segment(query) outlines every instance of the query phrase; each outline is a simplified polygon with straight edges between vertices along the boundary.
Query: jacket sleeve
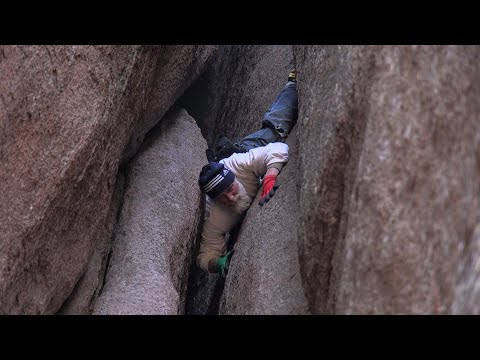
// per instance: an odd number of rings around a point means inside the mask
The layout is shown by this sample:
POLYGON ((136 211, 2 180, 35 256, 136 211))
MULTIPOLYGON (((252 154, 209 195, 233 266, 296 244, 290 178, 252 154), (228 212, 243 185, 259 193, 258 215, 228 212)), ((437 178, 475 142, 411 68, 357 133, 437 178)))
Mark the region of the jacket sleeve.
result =
POLYGON ((199 252, 197 259, 197 265, 205 271, 208 272, 208 263, 211 259, 215 259, 226 254, 226 250, 225 237, 226 233, 230 231, 240 219, 240 217, 223 210, 218 206, 207 201, 206 218, 203 225, 202 236, 199 252))
POLYGON ((237 171, 240 170, 240 173, 245 172, 253 172, 256 177, 260 177, 264 176, 267 170, 272 167, 276 167, 277 169, 281 170, 288 161, 288 154, 289 148, 287 144, 279 142, 271 143, 265 146, 252 149, 247 152, 234 157, 228 158, 232 160, 230 164, 225 164, 228 166, 233 166, 237 171))
POLYGON ((201 241, 200 246, 199 253, 197 257, 197 264, 200 268, 206 272, 208 272, 208 263, 211 259, 215 259, 226 254, 225 234, 226 234, 223 230, 215 226, 209 218, 204 222, 201 241))

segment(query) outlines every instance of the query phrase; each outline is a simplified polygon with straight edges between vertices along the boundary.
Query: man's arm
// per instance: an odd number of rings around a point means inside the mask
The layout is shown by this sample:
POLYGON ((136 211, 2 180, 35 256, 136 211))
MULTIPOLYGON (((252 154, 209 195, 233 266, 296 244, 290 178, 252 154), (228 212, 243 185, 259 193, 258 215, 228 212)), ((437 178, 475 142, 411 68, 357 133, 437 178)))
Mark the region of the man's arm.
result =
POLYGON ((263 147, 254 148, 245 153, 239 154, 235 154, 229 158, 222 160, 226 166, 234 171, 237 178, 239 178, 246 188, 248 193, 254 197, 258 189, 258 179, 263 177, 263 189, 265 193, 262 198, 273 189, 274 191, 275 183, 271 178, 276 178, 281 171, 283 167, 288 161, 288 154, 289 148, 286 143, 276 142, 278 143, 271 143, 263 147))
POLYGON ((202 237, 200 245, 199 253, 197 257, 197 265, 203 270, 210 273, 215 272, 213 268, 209 265, 219 257, 226 253, 225 234, 219 229, 213 225, 208 218, 204 223, 203 228, 202 237))
POLYGON ((203 224, 202 235, 199 252, 197 259, 197 265, 206 272, 216 272, 209 264, 214 263, 216 259, 226 254, 225 234, 231 230, 239 220, 241 216, 237 216, 233 213, 224 211, 214 204, 207 200, 207 204, 206 218, 203 224))
POLYGON ((273 167, 268 169, 265 175, 267 176, 270 175, 278 176, 278 175, 280 172, 277 168, 273 167))
POLYGON ((262 190, 261 197, 260 198, 259 205, 262 206, 271 199, 274 195, 279 186, 276 182, 277 177, 280 171, 277 167, 269 167, 263 179, 262 190))
MULTIPOLYGON (((262 206, 271 199, 274 195, 279 186, 276 182, 277 177, 281 171, 286 162, 277 162, 267 165, 267 170, 263 178, 262 191, 260 198, 259 205, 262 206)), ((288 146, 286 152, 287 155, 285 160, 288 160, 288 146)))
POLYGON ((227 167, 233 170, 236 175, 241 177, 246 176, 254 176, 258 178, 266 175, 267 169, 276 168, 280 171, 284 165, 288 162, 288 154, 289 148, 287 144, 278 142, 276 143, 271 143, 265 146, 252 149, 246 153, 236 154, 224 160, 223 161, 227 167))

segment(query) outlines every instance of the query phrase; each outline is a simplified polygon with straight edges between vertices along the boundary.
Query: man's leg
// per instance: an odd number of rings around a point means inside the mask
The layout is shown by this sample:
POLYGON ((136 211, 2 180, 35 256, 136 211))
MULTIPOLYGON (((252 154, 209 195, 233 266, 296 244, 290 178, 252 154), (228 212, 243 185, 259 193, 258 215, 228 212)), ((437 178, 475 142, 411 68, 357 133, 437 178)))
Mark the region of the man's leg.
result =
POLYGON ((261 129, 245 137, 235 145, 238 145, 246 150, 266 145, 272 142, 283 142, 297 121, 298 113, 298 100, 295 81, 288 81, 265 114, 261 129))
POLYGON ((282 137, 286 137, 290 132, 297 120, 298 114, 298 100, 296 86, 296 82, 289 81, 282 90, 272 104, 269 110, 265 113, 263 122, 262 124, 264 127, 269 126, 276 130, 282 137))
POLYGON ((283 141, 283 137, 278 134, 275 130, 269 127, 265 127, 243 138, 240 142, 235 144, 247 151, 254 148, 261 147, 273 142, 279 142, 283 141))

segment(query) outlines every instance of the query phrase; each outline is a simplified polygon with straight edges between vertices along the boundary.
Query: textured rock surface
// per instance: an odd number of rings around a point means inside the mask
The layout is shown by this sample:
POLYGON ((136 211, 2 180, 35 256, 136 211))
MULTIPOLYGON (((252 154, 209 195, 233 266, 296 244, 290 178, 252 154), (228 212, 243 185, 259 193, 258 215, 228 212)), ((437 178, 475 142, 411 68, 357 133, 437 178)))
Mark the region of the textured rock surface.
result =
POLYGON ((479 313, 478 274, 480 204, 480 127, 478 117, 480 107, 479 46, 295 46, 294 51, 299 72, 300 136, 300 256, 303 281, 310 307, 313 313, 479 313))
POLYGON ((79 280, 70 296, 65 302, 57 313, 59 315, 87 315, 92 313, 94 308, 95 302, 102 290, 107 267, 115 235, 115 231, 119 212, 122 206, 125 187, 125 176, 124 171, 120 171, 117 176, 115 187, 107 217, 107 220, 99 235, 92 255, 90 258, 85 272, 79 280))
POLYGON ((217 315, 219 308, 219 300, 224 288, 224 280, 221 279, 218 274, 209 274, 201 271, 194 265, 196 267, 191 270, 196 272, 189 279, 186 306, 185 310, 187 315, 217 315))
POLYGON ((145 135, 163 116, 174 102, 179 98, 190 85, 203 72, 205 68, 214 58, 217 52, 217 46, 207 45, 200 46, 196 45, 173 45, 169 46, 163 46, 161 53, 159 53, 158 61, 153 81, 148 89, 142 87, 142 91, 149 93, 148 101, 145 105, 145 111, 137 125, 124 155, 124 160, 131 158, 137 151, 143 140, 145 135))
POLYGON ((231 269, 226 280, 220 308, 220 314, 256 315, 260 314, 279 315, 300 315, 309 313, 307 304, 302 287, 298 257, 297 234, 298 205, 296 192, 298 156, 296 128, 286 142, 289 144, 289 162, 280 175, 278 179, 280 186, 275 195, 269 202, 262 207, 258 205, 259 195, 255 200, 250 208, 242 226, 235 245, 235 252, 232 258, 231 269))
POLYGON ((201 211, 200 205, 201 195, 197 182, 198 175, 206 160, 202 150, 206 144, 196 123, 184 110, 169 114, 163 119, 161 125, 153 130, 128 167, 127 186, 116 237, 104 288, 94 308, 94 314, 182 314, 185 306, 187 272, 193 257, 193 246, 201 211))
POLYGON ((155 112, 160 118, 180 93, 179 88, 188 86, 183 75, 178 80, 181 85, 173 86, 172 98, 165 99, 164 108, 152 98, 162 89, 155 77, 166 75, 162 68, 173 69, 186 59, 183 50, 177 58, 175 50, 167 57, 160 57, 163 52, 172 51, 171 47, 149 46, 1 46, 0 51, 0 164, 0 190, 2 197, 0 204, 0 230, 2 234, 0 245, 0 313, 55 313, 70 294, 77 281, 85 270, 93 249, 103 230, 113 190, 119 163, 129 142, 134 143, 152 122, 147 106, 156 103, 155 112))
MULTIPOLYGON (((127 161, 136 153, 148 130, 157 123, 177 97, 185 90, 212 59, 216 52, 217 46, 162 46, 161 51, 157 51, 158 57, 154 77, 149 89, 141 89, 149 94, 149 100, 145 104, 144 112, 136 125, 136 131, 132 134, 129 144, 124 153, 123 162, 127 161)), ((90 314, 96 299, 103 285, 105 274, 105 266, 112 247, 112 238, 116 237, 112 232, 117 222, 118 210, 123 200, 124 184, 123 173, 118 172, 116 182, 120 188, 114 190, 117 192, 112 200, 108 217, 102 233, 98 238, 94 252, 88 264, 87 270, 77 285, 74 291, 62 310, 66 314, 90 314)))

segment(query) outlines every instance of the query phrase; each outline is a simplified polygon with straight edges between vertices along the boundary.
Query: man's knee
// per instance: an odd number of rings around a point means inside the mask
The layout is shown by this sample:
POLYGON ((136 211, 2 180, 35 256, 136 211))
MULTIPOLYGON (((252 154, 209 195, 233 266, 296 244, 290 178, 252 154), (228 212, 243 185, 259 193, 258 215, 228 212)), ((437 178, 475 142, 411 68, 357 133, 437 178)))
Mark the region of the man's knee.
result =
POLYGON ((262 127, 269 130, 270 133, 268 137, 268 143, 275 142, 282 142, 288 135, 291 129, 291 125, 287 122, 282 120, 283 121, 278 121, 278 119, 270 119, 266 118, 262 123, 262 127))

